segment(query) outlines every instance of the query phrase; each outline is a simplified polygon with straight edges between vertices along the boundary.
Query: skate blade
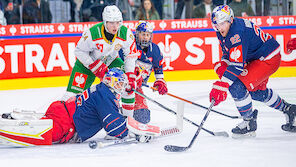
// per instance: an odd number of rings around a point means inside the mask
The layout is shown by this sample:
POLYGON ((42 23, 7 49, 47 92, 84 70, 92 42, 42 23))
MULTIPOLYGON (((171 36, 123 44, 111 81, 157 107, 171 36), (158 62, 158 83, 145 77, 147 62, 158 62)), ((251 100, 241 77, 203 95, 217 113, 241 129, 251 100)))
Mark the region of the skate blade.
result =
POLYGON ((252 138, 256 137, 256 132, 248 132, 250 133, 242 134, 232 134, 232 138, 237 139, 239 139, 252 138))

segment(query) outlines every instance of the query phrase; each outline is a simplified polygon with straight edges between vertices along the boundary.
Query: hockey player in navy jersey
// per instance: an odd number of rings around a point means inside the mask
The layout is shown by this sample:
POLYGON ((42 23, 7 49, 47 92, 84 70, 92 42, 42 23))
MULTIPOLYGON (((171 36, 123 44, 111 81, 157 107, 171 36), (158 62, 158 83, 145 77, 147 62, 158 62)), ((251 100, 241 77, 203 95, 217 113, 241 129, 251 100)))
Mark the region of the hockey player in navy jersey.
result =
MULTIPOLYGON (((39 145, 43 145, 39 143, 50 140, 46 139, 39 141, 32 142, 33 139, 27 140, 25 135, 31 133, 31 129, 36 128, 35 131, 39 130, 38 127, 44 119, 52 119, 53 125, 49 125, 46 131, 52 128, 52 135, 41 136, 44 138, 48 138, 52 136, 52 143, 82 142, 90 138, 103 129, 105 130, 108 135, 118 139, 122 139, 129 136, 135 137, 141 142, 148 142, 154 134, 159 135, 159 127, 148 125, 142 125, 130 117, 126 117, 119 113, 119 103, 120 97, 128 85, 128 77, 119 68, 111 68, 104 76, 101 83, 93 86, 86 90, 81 94, 72 97, 66 101, 56 101, 51 104, 37 126, 29 128, 28 133, 27 133, 23 126, 19 126, 17 122, 13 129, 10 128, 11 123, 8 124, 6 131, 10 133, 9 136, 0 133, 0 137, 3 135, 10 140, 4 140, 7 145, 13 144, 19 146, 21 142, 39 145), (16 135, 19 128, 23 134, 20 136, 16 135), (15 130, 16 132, 9 132, 9 130, 15 130), (142 129, 134 125, 142 126, 142 129), (144 126, 148 129, 143 130, 144 126)), ((9 118, 23 121, 27 120, 27 125, 31 125, 35 121, 29 122, 33 119, 29 118, 27 113, 23 112, 11 112, 13 113, 3 115, 9 116, 9 118)), ((6 129, 2 122, 1 129, 6 129)), ((45 131, 41 130, 40 134, 44 133, 45 131)), ((0 139, 0 144, 4 142, 0 139)))
MULTIPOLYGON (((163 64, 162 66, 163 57, 157 44, 152 42, 153 32, 153 27, 150 22, 144 21, 139 21, 136 27, 136 31, 135 35, 136 39, 137 49, 141 54, 136 62, 136 66, 135 73, 137 75, 136 79, 137 83, 137 87, 136 90, 141 93, 144 93, 141 87, 143 82, 146 84, 150 76, 152 69, 154 70, 156 80, 152 86, 158 89, 159 94, 163 95, 168 92, 166 82, 164 79, 163 70, 163 64)), ((141 123, 148 123, 150 120, 150 111, 147 105, 146 99, 145 99, 137 94, 135 95, 134 118, 141 123)), ((120 51, 120 56, 124 61, 124 57, 122 51, 120 51)))
POLYGON ((264 32, 257 26, 248 20, 234 17, 232 9, 228 5, 223 5, 215 8, 212 13, 211 17, 212 25, 216 32, 223 53, 221 61, 215 63, 214 68, 220 79, 221 80, 215 82, 209 96, 210 98, 215 100, 215 106, 226 99, 228 90, 233 98, 236 106, 240 114, 243 118, 243 122, 232 129, 233 137, 252 136, 256 136, 255 132, 257 128, 257 124, 256 120, 258 111, 252 107, 252 100, 260 101, 273 108, 282 111, 285 115, 288 121, 281 127, 285 131, 296 132, 296 125, 295 121, 296 109, 296 105, 290 104, 281 98, 276 92, 271 89, 266 87, 269 77, 279 68, 281 60, 280 49, 279 43, 269 34, 264 32))

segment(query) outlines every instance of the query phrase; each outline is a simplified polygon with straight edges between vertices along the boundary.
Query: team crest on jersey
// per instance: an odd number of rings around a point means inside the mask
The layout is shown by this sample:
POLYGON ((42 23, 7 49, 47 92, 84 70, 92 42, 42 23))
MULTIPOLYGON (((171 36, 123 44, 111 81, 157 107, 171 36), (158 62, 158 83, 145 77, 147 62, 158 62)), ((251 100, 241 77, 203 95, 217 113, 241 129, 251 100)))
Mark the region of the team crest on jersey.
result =
POLYGON ((82 73, 76 72, 74 76, 74 77, 72 85, 80 88, 84 89, 86 82, 86 81, 88 77, 88 75, 82 73))
POLYGON ((122 45, 120 44, 116 44, 114 48, 115 51, 119 51, 122 47, 122 45))
POLYGON ((131 41, 132 40, 134 40, 134 35, 130 34, 131 41))
POLYGON ((231 48, 229 53, 230 57, 230 61, 241 62, 243 62, 242 51, 242 45, 238 45, 237 47, 231 48))

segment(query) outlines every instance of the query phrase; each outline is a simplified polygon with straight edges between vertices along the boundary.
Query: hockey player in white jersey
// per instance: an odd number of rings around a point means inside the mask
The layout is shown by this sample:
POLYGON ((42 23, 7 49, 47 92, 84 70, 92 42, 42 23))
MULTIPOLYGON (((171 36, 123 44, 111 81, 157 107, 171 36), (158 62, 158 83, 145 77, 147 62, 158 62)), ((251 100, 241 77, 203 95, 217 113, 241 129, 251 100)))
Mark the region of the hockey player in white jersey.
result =
POLYGON ((135 66, 135 62, 140 53, 137 51, 135 39, 132 31, 123 25, 122 24, 123 21, 122 14, 118 8, 114 5, 110 6, 106 6, 102 14, 103 18, 103 22, 97 24, 84 32, 77 45, 74 52, 77 59, 73 68, 68 85, 66 94, 63 96, 62 100, 66 100, 75 94, 80 93, 91 86, 97 76, 100 80, 109 69, 113 67, 118 67, 124 71, 128 77, 129 83, 127 90, 123 95, 122 98, 128 97, 127 102, 129 103, 128 108, 123 108, 124 114, 127 116, 131 116, 133 111, 134 101, 134 94, 132 90, 135 88, 135 80, 136 76, 134 74, 135 66), (125 58, 123 62, 119 57, 117 52, 122 48, 125 58))

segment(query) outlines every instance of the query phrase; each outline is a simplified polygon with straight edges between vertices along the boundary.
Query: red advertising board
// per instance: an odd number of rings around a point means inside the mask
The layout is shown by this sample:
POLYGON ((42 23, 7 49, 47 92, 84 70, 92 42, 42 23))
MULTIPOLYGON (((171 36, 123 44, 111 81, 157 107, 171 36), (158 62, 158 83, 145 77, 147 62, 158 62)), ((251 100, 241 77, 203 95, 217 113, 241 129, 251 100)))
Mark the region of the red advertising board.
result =
MULTIPOLYGON (((75 60, 74 49, 76 44, 79 39, 82 32, 97 23, 60 23, 56 24, 46 24, 16 25, 0 26, 0 79, 23 78, 58 76, 65 76, 69 75, 74 64, 75 60)), ((220 59, 221 52, 216 35, 211 26, 210 20, 206 19, 190 19, 188 20, 168 20, 152 21, 154 28, 153 42, 159 46, 164 56, 165 63, 164 69, 170 71, 205 69, 212 69, 212 64, 220 59)), ((296 66, 296 52, 289 54, 285 52, 285 43, 291 38, 296 36, 296 16, 271 16, 269 17, 253 17, 247 18, 254 22, 264 30, 274 36, 281 46, 282 61, 281 66, 296 66)), ((124 22, 125 25, 134 31, 137 21, 124 22)))

